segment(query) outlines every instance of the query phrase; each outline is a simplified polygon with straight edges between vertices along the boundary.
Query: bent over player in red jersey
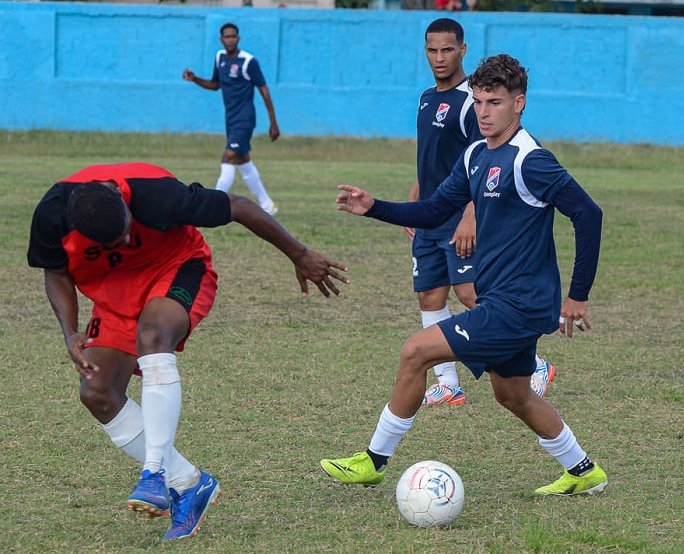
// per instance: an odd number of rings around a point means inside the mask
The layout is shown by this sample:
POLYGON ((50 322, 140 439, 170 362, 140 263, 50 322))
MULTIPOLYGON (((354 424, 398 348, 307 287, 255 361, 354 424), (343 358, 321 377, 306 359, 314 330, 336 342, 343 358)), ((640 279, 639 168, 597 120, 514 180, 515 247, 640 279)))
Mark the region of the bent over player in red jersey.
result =
POLYGON ((312 281, 325 296, 340 294, 332 278, 344 283, 350 282, 334 269, 346 271, 344 266, 301 244, 256 204, 246 198, 204 188, 196 183, 186 186, 165 169, 145 163, 88 166, 54 185, 38 204, 33 217, 28 255, 28 265, 44 269, 46 294, 62 328, 67 348, 80 376, 80 399, 106 431, 114 444, 144 465, 140 479, 128 499, 129 508, 152 517, 172 514, 172 524, 164 539, 171 540, 195 535, 208 508, 221 491, 215 477, 195 467, 173 447, 181 406, 181 384, 174 351, 182 351, 187 337, 212 308, 217 287, 217 275, 212 266, 211 251, 197 227, 214 227, 235 221, 278 248, 293 262, 302 293, 308 294, 308 281, 312 281), (76 287, 93 302, 92 316, 84 334, 79 331, 76 287), (126 396, 126 390, 132 374, 138 369, 142 374, 141 405, 126 396))

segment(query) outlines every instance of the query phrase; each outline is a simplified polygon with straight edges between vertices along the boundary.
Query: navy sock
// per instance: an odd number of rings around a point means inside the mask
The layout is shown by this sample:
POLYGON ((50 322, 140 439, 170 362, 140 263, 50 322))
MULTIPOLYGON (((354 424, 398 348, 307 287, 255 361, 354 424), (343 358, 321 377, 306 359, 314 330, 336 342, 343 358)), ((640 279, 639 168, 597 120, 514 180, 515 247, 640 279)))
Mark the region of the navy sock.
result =
POLYGON ((367 453, 370 457, 375 467, 376 471, 381 471, 387 465, 389 458, 388 456, 384 456, 373 452, 369 449, 367 449, 367 453))

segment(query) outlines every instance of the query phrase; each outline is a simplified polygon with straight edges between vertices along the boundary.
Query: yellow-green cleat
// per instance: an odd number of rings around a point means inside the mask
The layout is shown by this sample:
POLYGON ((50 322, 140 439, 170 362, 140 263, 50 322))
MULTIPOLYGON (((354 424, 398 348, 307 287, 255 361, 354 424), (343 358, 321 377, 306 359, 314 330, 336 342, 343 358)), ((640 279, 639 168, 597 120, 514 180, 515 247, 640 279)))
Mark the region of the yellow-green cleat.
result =
POLYGON ((604 471, 594 462, 594 468, 585 475, 578 477, 572 475, 566 470, 560 478, 553 483, 539 488, 535 490, 535 494, 544 496, 549 495, 565 496, 582 494, 593 495, 603 492, 608 483, 607 477, 604 471))
POLYGON ((349 458, 329 459, 324 459, 320 461, 320 465, 327 474, 338 481, 344 484, 360 484, 366 486, 375 486, 384 480, 385 470, 377 471, 372 460, 367 452, 359 452, 349 458))

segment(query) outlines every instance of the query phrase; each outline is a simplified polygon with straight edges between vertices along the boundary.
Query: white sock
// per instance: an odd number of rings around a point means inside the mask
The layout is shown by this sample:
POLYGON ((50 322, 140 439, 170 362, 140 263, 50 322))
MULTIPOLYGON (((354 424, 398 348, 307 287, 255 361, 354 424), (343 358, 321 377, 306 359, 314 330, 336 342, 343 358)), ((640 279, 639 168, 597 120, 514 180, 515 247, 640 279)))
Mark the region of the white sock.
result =
MULTIPOLYGON (((114 444, 141 464, 145 463, 145 439, 141 407, 133 400, 129 398, 120 412, 109 423, 101 425, 114 444)), ((164 465, 168 486, 174 488, 180 493, 184 489, 183 485, 187 483, 190 487, 199 474, 197 468, 173 448, 168 460, 164 465)))
POLYGON ((547 439, 539 438, 539 444, 567 470, 571 469, 581 462, 586 457, 586 453, 579 445, 571 429, 564 423, 563 431, 554 439, 547 439))
POLYGON ((401 439, 410 429, 416 416, 406 419, 402 419, 395 415, 390 411, 389 404, 384 407, 369 446, 369 450, 383 456, 392 456, 401 439))
MULTIPOLYGON (((437 378, 439 383, 450 386, 455 388, 459 388, 459 380, 455 362, 445 362, 434 366, 433 369, 437 378)), ((447 305, 440 310, 434 311, 421 311, 422 324, 424 329, 452 316, 447 305)))
POLYGON ((270 209, 274 203, 266 191, 264 186, 260 178, 259 172, 251 160, 250 161, 238 166, 245 183, 255 197, 262 208, 266 209, 270 209))
POLYGON ((175 355, 171 353, 159 353, 138 357, 138 362, 142 375, 142 416, 145 433, 145 460, 143 469, 156 472, 169 460, 173 445, 181 408, 181 385, 175 355))
POLYGON ((541 368, 545 367, 545 360, 537 355, 538 354, 535 354, 536 366, 536 368, 541 368))
POLYGON ((114 445, 121 449, 127 454, 142 464, 144 463, 145 455, 144 430, 140 406, 133 400, 129 398, 120 411, 110 422, 101 425, 106 433, 107 433, 114 445))
POLYGON ((171 474, 171 470, 166 469, 169 476, 166 481, 168 488, 172 488, 179 494, 180 494, 187 489, 196 485, 200 477, 200 473, 198 469, 183 458, 187 464, 187 467, 184 467, 182 473, 171 474))
POLYGON ((224 192, 228 194, 234 182, 236 168, 235 164, 221 163, 220 169, 220 173, 215 188, 224 192))

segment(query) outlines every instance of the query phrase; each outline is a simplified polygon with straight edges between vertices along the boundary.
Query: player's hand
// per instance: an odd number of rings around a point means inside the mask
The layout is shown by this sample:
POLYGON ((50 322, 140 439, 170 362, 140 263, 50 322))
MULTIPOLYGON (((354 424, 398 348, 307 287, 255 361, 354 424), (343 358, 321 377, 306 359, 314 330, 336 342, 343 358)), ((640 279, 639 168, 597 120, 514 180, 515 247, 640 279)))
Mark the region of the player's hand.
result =
POLYGON ((194 72, 189 69, 184 69, 182 76, 183 76, 183 79, 190 81, 194 81, 196 78, 196 74, 195 76, 194 72))
POLYGON ((335 283, 331 279, 335 279, 345 284, 349 284, 350 280, 333 269, 335 268, 345 272, 349 270, 340 263, 329 259, 323 254, 315 250, 306 248, 303 254, 293 261, 295 266, 296 276, 303 294, 308 296, 308 285, 307 281, 312 281, 318 288, 324 296, 329 297, 331 292, 337 296, 341 294, 335 283))
POLYGON ((413 240, 415 236, 415 229, 413 228, 407 227, 403 227, 405 233, 410 241, 414 241, 413 240))
POLYGON ((269 130, 269 136, 271 141, 274 141, 278 139, 280 135, 280 130, 278 124, 275 122, 270 125, 269 130))
POLYGON ((99 367, 93 364, 86 359, 83 352, 86 344, 93 340, 82 333, 73 333, 65 338, 65 340, 70 357, 74 361, 76 369, 83 378, 91 380, 93 372, 99 371, 99 367))
POLYGON ((337 197, 336 202, 338 210, 348 212, 357 215, 364 215, 374 204, 374 200, 369 193, 362 189, 348 185, 342 184, 337 186, 341 192, 337 197))
POLYGON ((593 329, 587 317, 588 309, 588 301, 576 301, 568 297, 563 302, 560 313, 559 324, 560 332, 569 338, 573 337, 574 326, 582 332, 593 329))
POLYGON ((465 211, 456 229, 452 238, 449 243, 456 246, 456 254, 462 258, 470 257, 476 250, 476 220, 474 212, 471 202, 465 211))

